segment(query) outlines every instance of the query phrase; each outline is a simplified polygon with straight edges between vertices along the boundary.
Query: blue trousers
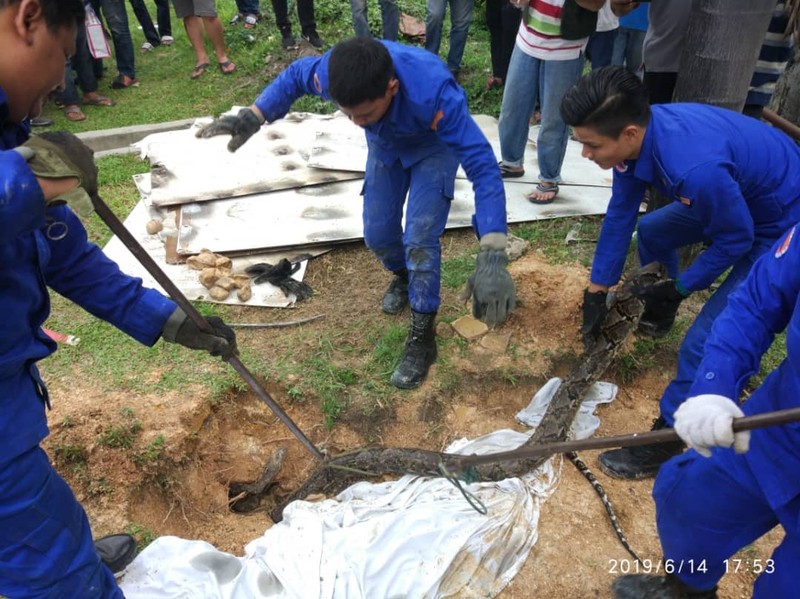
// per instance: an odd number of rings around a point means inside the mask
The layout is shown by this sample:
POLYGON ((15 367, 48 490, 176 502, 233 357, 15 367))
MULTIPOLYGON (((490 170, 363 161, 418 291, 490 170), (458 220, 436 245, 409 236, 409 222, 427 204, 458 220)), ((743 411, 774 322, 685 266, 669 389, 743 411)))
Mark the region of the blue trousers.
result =
POLYGON ((589 38, 587 45, 586 52, 589 56, 592 70, 611 65, 614 46, 618 31, 614 28, 613 30, 601 32, 594 32, 589 38))
MULTIPOLYGON (((665 390, 660 401, 660 413, 670 427, 674 424, 673 413, 687 397, 703 355, 704 344, 710 332, 713 322, 727 304, 727 297, 746 277, 756 259, 768 250, 778 238, 757 237, 748 253, 733 264, 729 274, 707 301, 686 333, 678 353, 677 373, 665 390)), ((678 202, 673 202, 642 217, 639 222, 637 236, 639 257, 642 265, 657 262, 664 264, 672 277, 678 276, 678 248, 705 241, 702 222, 695 217, 691 209, 678 202)))
MULTIPOLYGON (((727 449, 715 449, 711 458, 704 458, 692 450, 671 459, 660 468, 653 491, 658 529, 666 564, 673 566, 674 572, 684 583, 696 590, 709 590, 727 573, 736 571, 760 574, 755 583, 753 598, 760 599, 797 597, 795 567, 800 561, 800 496, 778 509, 771 507, 744 456, 727 449), (779 524, 785 529, 785 537, 769 559, 758 561, 743 556, 731 559, 736 552, 754 541, 779 524)), ((797 472, 788 471, 786 476, 797 476, 797 472)))
POLYGON ((118 72, 122 75, 135 78, 135 62, 133 44, 129 26, 129 22, 124 0, 92 0, 92 5, 96 13, 104 18, 107 26, 111 33, 118 72))
POLYGON ((441 253, 440 237, 443 233, 453 197, 458 160, 450 150, 444 147, 438 152, 407 168, 398 161, 387 164, 376 158, 373 152, 369 152, 365 173, 363 215, 365 243, 387 269, 394 272, 407 268, 409 275, 409 303, 414 312, 435 313, 440 305, 441 253), (403 227, 403 213, 405 203, 405 231, 403 227))
POLYGON ((45 452, 38 446, 0 466, 0 594, 15 599, 57 599, 70 598, 93 599, 124 599, 112 573, 101 561, 95 550, 89 523, 85 513, 66 483, 53 469, 45 452))
POLYGON ((449 2, 451 23, 450 36, 450 45, 447 60, 447 67, 454 73, 459 73, 461 66, 461 62, 467 41, 469 29, 472 19, 474 0, 427 0, 426 11, 426 32, 425 49, 438 55, 441 41, 441 36, 446 6, 449 2))
POLYGON ((504 88, 498 125, 502 162, 508 166, 522 166, 524 162, 524 153, 528 142, 529 122, 538 100, 541 110, 541 124, 537 141, 537 153, 539 169, 539 180, 547 182, 558 183, 561 179, 561 168, 566 153, 569 131, 559 112, 559 106, 564 95, 580 78, 585 60, 583 55, 571 60, 542 60, 526 54, 516 45, 512 52, 504 88))
MULTIPOLYGON (((400 16, 400 10, 396 3, 396 0, 379 0, 382 24, 382 37, 387 40, 396 41, 398 36, 400 16)), ((350 0, 353 25, 356 36, 372 36, 369 25, 368 20, 367 0, 350 0)))

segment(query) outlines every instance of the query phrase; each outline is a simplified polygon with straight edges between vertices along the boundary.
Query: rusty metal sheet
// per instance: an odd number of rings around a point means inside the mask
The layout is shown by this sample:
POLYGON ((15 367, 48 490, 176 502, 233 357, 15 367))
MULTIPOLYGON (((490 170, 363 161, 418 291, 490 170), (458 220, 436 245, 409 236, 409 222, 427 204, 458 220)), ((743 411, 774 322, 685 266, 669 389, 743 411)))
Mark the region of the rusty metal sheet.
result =
MULTIPOLYGON (((187 254, 196 253, 205 248, 218 252, 236 252, 248 249, 272 249, 309 246, 315 244, 357 240, 363 238, 361 181, 348 181, 183 206, 179 231, 178 252, 187 254)), ((507 214, 509 223, 561 217, 604 213, 610 196, 609 188, 589 186, 562 186, 557 200, 550 205, 538 206, 528 201, 525 195, 531 191, 531 184, 504 181, 507 197, 507 214)), ((474 197, 471 184, 465 180, 457 180, 454 198, 447 223, 447 229, 470 227, 474 208, 474 197)))
MULTIPOLYGON (((308 164, 315 167, 363 172, 365 168, 367 153, 365 138, 361 129, 346 119, 335 121, 322 121, 309 155, 308 164)), ((561 173, 563 185, 586 185, 602 187, 610 187, 612 183, 612 171, 605 171, 592 162, 581 156, 581 144, 569 139, 561 173)), ((539 172, 536 144, 539 126, 531 126, 529 134, 529 139, 525 154, 525 175, 514 181, 537 184, 539 172)), ((492 147, 498 162, 501 155, 499 137, 496 118, 485 115, 472 115, 492 147)), ((461 179, 466 179, 466 173, 460 167, 456 176, 461 179)))
MULTIPOLYGON (((234 291, 226 300, 218 301, 208 296, 208 290, 198 282, 198 271, 191 269, 184 264, 166 264, 165 235, 146 233, 146 223, 153 218, 163 218, 166 212, 145 205, 141 200, 134 208, 124 222, 125 226, 134 235, 145 250, 184 294, 188 299, 235 305, 274 307, 288 307, 294 304, 294 297, 288 297, 278 288, 268 283, 252 285, 252 297, 246 302, 239 302, 234 291)), ((121 241, 115 236, 108 242, 103 250, 108 257, 116 262, 125 273, 142 279, 145 286, 165 292, 121 241)), ((284 257, 290 259, 298 254, 295 250, 287 253, 268 252, 254 253, 246 256, 232 257, 234 272, 243 272, 245 268, 253 264, 264 262, 274 264, 284 257)), ((319 246, 303 252, 316 256, 329 251, 330 247, 319 246)), ((301 268, 293 277, 302 282, 307 262, 303 261, 301 268)))
POLYGON ((286 118, 266 125, 234 154, 227 150, 229 135, 200 140, 194 136, 198 127, 209 119, 199 119, 191 129, 158 133, 148 136, 134 145, 151 164, 151 185, 145 196, 145 200, 155 206, 173 205, 232 197, 329 182, 361 178, 361 173, 310 168, 307 163, 309 149, 313 144, 318 131, 334 130, 343 122, 353 127, 343 115, 319 115, 308 113, 290 113, 286 118))

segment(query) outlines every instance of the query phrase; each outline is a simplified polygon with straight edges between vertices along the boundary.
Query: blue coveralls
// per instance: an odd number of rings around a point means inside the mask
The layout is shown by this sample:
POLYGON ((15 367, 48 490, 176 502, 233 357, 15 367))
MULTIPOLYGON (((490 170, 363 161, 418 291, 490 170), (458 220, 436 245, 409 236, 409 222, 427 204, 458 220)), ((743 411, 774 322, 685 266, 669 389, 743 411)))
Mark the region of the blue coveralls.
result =
POLYGON ((41 188, 24 160, 11 149, 27 139, 27 126, 5 124, 8 114, 5 94, 0 88, 0 123, 4 123, 0 143, 0 356, 0 552, 0 595, 15 598, 94 598, 123 597, 110 571, 103 565, 95 551, 86 514, 63 479, 54 470, 39 443, 48 433, 44 406, 50 403, 35 362, 54 352, 57 346, 40 329, 51 310, 47 286, 144 343, 153 345, 176 304, 155 291, 142 288, 140 280, 125 275, 94 245, 89 243, 82 222, 65 206, 46 209, 41 188))
MULTIPOLYGON (((726 572, 743 571, 762 574, 755 583, 754 596, 766 599, 797 597, 796 567, 800 560, 800 423, 752 430, 749 452, 737 455, 732 449, 714 448, 711 458, 704 458, 692 450, 673 458, 662 466, 656 479, 653 494, 656 503, 657 523, 665 558, 684 565, 680 578, 691 587, 700 590, 710 589, 726 572), (780 523, 786 533, 784 539, 769 560, 756 561, 744 555, 735 560, 727 559, 780 523)), ((795 226, 755 263, 749 276, 729 297, 728 305, 715 321, 689 395, 716 394, 738 401, 743 386, 751 375, 758 372, 760 359, 778 333, 786 329, 787 357, 742 406, 744 413, 750 415, 800 406, 800 226, 795 226)))
MULTIPOLYGON (((435 313, 440 305, 440 237, 443 233, 454 192, 455 176, 459 160, 473 185, 475 196, 474 226, 479 237, 492 232, 506 233, 505 195, 499 170, 491 147, 469 113, 465 94, 438 57, 421 49, 387 41, 381 41, 389 50, 400 87, 387 112, 379 122, 365 127, 368 154, 363 191, 364 241, 387 269, 396 273, 407 267, 409 274, 409 301, 414 312, 435 313), (407 193, 405 233, 402 226, 403 208, 407 193)), ((305 94, 312 94, 328 100, 328 54, 296 60, 263 91, 255 102, 269 123, 285 116, 294 101, 305 94)))
POLYGON ((727 110, 705 105, 678 104, 652 105, 652 117, 647 127, 638 159, 623 162, 614 168, 612 194, 599 238, 590 280, 597 284, 611 286, 619 281, 645 189, 651 185, 675 201, 640 218, 637 236, 640 263, 662 262, 683 289, 690 291, 705 289, 730 267, 730 273, 708 300, 687 332, 678 354, 677 374, 664 391, 660 406, 662 416, 671 427, 676 409, 686 398, 702 356, 703 346, 714 320, 726 305, 728 295, 746 276, 755 260, 768 249, 781 234, 800 219, 800 148, 784 134, 756 120, 727 110), (711 243, 684 272, 678 272, 678 248, 700 242, 711 243))

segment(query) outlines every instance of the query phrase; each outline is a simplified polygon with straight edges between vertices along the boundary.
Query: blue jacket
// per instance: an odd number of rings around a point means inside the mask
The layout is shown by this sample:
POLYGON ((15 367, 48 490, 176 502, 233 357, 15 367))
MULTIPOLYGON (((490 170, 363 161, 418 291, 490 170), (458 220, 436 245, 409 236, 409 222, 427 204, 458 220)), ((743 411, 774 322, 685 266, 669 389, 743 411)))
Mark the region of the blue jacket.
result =
MULTIPOLYGON (((477 231, 479 236, 494 232, 506 233, 505 193, 494 153, 485 137, 469 114, 466 97, 438 56, 427 51, 393 42, 383 41, 390 53, 400 88, 387 113, 378 123, 364 127, 370 153, 374 152, 381 161, 390 164, 397 160, 406 168, 447 146, 456 154, 474 188, 477 231)), ((294 101, 308 93, 330 100, 328 88, 328 71, 330 51, 319 57, 302 58, 294 62, 263 90, 255 102, 269 123, 285 116, 294 101)))
POLYGON ((647 127, 638 159, 626 161, 614 167, 612 193, 596 250, 591 277, 593 283, 611 286, 619 281, 645 189, 650 183, 667 196, 690 207, 704 224, 704 234, 711 244, 679 277, 680 284, 689 291, 707 288, 714 280, 749 251, 755 238, 775 239, 800 219, 800 148, 785 134, 756 120, 727 110, 704 104, 652 105, 652 117, 647 127))
MULTIPOLYGON (((690 395, 713 393, 737 400, 749 377, 758 372, 761 359, 778 333, 786 331, 786 358, 742 406, 744 412, 749 415, 782 409, 800 407, 800 226, 796 225, 774 245, 773 249, 757 260, 746 280, 729 296, 727 306, 714 322, 690 395)), ((753 431, 749 450, 745 456, 772 506, 779 507, 800 494, 800 422, 753 431)))
MULTIPOLYGON (((144 344, 152 345, 157 341, 166 320, 177 306, 157 291, 143 288, 140 280, 123 274, 115 263, 108 259, 97 246, 88 242, 86 231, 79 219, 64 205, 46 209, 41 188, 26 162, 11 149, 28 138, 25 126, 4 124, 0 144, 0 299, 0 458, 0 462, 5 462, 37 445, 48 433, 44 407, 48 394, 38 372, 36 362, 54 352, 57 346, 40 329, 51 311, 47 286, 78 304, 94 315, 111 323, 144 344)), ((8 113, 5 95, 0 87, 0 122, 5 123, 8 113)))

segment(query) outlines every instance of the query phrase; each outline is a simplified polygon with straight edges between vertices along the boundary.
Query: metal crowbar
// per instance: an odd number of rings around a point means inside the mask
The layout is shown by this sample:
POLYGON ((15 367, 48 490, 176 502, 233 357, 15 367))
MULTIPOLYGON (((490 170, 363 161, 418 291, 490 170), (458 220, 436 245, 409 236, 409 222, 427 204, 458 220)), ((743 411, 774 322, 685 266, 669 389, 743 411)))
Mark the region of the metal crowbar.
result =
MULTIPOLYGON (((156 263, 102 199, 96 193, 92 198, 97 214, 106 225, 122 242, 126 247, 139 261, 173 300, 202 331, 213 334, 213 330, 205 319, 156 263)), ((227 361, 235 369, 248 385, 315 458, 324 462, 324 455, 305 435, 282 408, 277 404, 263 387, 242 363, 237 356, 232 356, 227 361)))

